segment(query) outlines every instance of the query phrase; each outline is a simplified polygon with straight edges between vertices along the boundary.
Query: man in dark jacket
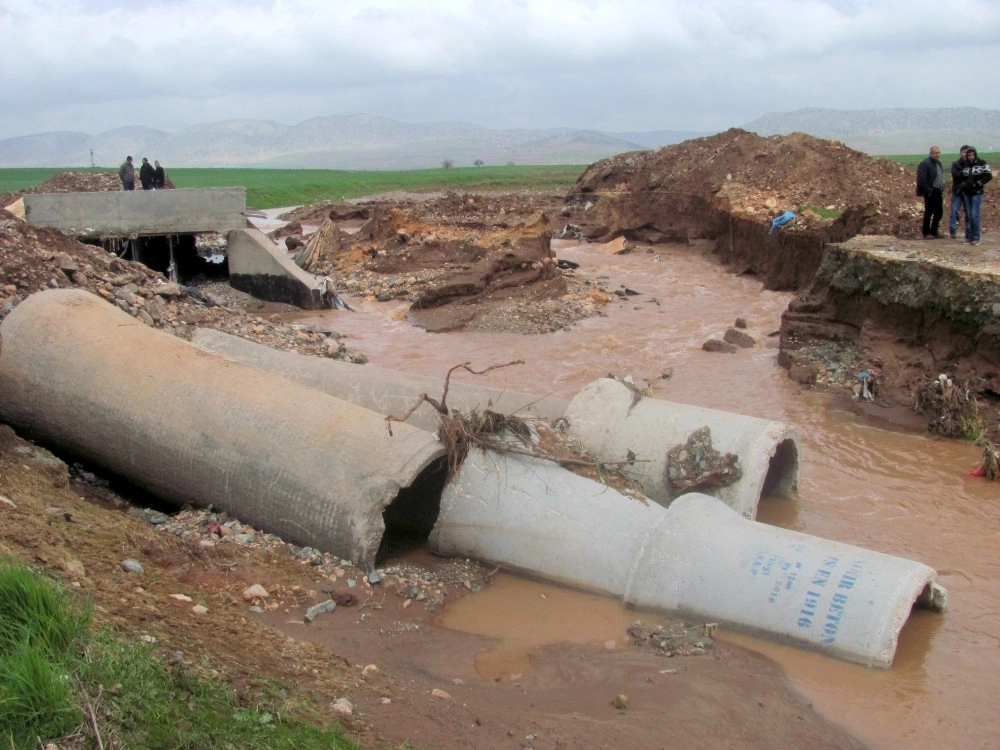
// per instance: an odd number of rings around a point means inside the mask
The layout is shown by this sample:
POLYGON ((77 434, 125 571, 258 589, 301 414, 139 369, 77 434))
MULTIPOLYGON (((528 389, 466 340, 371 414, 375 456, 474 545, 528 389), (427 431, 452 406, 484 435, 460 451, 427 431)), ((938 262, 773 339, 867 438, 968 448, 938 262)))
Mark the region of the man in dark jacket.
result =
POLYGON ((963 205, 963 198, 961 188, 962 179, 961 171, 968 147, 967 145, 963 145, 960 150, 960 156, 952 163, 950 168, 952 177, 952 188, 949 219, 949 235, 951 239, 957 239, 957 230, 959 219, 959 212, 963 205))
POLYGON ((143 190, 149 190, 153 188, 154 173, 153 166, 148 162, 148 158, 143 157, 139 173, 140 182, 143 190))
POLYGON ((938 237, 938 230, 940 221, 943 215, 943 202, 942 191, 945 183, 943 169, 939 159, 941 149, 937 146, 931 146, 929 153, 929 157, 918 164, 917 175, 916 195, 924 197, 924 212, 922 226, 922 235, 924 239, 934 239, 938 237))
POLYGON ((119 175, 123 190, 128 191, 134 190, 135 184, 135 171, 133 163, 133 157, 129 155, 124 163, 120 166, 119 175))
POLYGON ((980 244, 981 234, 980 214, 983 195, 983 186, 992 179, 992 173, 988 163, 978 158, 977 150, 971 146, 967 150, 966 155, 961 168, 963 201, 966 214, 966 243, 974 245, 980 244))
POLYGON ((165 171, 158 160, 155 161, 153 184, 154 189, 164 189, 166 180, 165 175, 165 171))

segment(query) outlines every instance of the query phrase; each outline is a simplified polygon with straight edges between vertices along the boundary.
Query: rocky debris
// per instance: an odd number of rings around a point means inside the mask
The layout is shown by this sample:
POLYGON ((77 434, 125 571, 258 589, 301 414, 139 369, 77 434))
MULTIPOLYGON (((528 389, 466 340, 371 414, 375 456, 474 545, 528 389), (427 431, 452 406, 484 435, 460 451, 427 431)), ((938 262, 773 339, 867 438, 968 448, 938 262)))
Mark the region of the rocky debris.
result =
MULTIPOLYGON (((400 203, 370 202, 364 209, 369 219, 353 234, 341 230, 345 215, 356 221, 359 215, 325 206, 323 224, 296 252, 295 263, 312 273, 333 278, 338 292, 379 301, 409 301, 409 321, 433 331, 464 329, 542 333, 562 329, 583 318, 598 314, 611 297, 602 292, 598 282, 584 279, 561 267, 550 246, 553 233, 550 217, 559 214, 561 199, 508 195, 490 196, 450 193, 442 197, 404 200, 400 203)), ((303 221, 316 215, 294 214, 303 221)))
POLYGON ((632 645, 639 647, 650 647, 666 657, 703 655, 713 644, 713 637, 717 627, 714 623, 698 625, 692 625, 684 622, 665 625, 650 626, 638 620, 630 625, 627 631, 632 645))
POLYGON ((756 343, 755 339, 751 336, 743 331, 735 328, 729 328, 724 335, 724 341, 741 348, 753 348, 756 343))
POLYGON ((34 227, 5 213, 0 216, 0 320, 30 294, 52 288, 80 288, 97 295, 146 324, 187 340, 195 326, 211 327, 282 350, 358 362, 365 360, 362 354, 351 352, 328 333, 304 331, 301 326, 287 325, 278 320, 253 315, 246 310, 254 301, 225 284, 182 287, 142 264, 128 261, 98 246, 80 242, 58 231, 34 227))
POLYGON ((672 447, 668 452, 668 477, 673 497, 694 490, 708 490, 730 486, 742 477, 738 456, 734 454, 722 454, 712 447, 711 432, 707 426, 694 430, 684 444, 672 447))
POLYGON ((733 343, 713 338, 705 341, 702 346, 702 350, 709 352, 734 353, 737 351, 737 347, 733 343))

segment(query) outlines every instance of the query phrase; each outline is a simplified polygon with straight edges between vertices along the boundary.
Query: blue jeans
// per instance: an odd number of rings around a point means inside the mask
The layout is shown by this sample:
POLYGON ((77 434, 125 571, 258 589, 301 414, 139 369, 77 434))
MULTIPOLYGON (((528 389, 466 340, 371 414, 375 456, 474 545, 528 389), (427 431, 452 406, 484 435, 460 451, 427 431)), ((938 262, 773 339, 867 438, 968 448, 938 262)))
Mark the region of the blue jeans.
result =
POLYGON ((974 241, 979 241, 981 238, 981 226, 980 221, 981 205, 983 198, 983 193, 973 195, 967 195, 963 196, 963 202, 966 215, 966 229, 965 236, 967 240, 974 241))
POLYGON ((949 223, 949 233, 952 235, 956 235, 958 226, 960 209, 963 207, 963 196, 959 193, 955 193, 953 192, 951 196, 949 223))

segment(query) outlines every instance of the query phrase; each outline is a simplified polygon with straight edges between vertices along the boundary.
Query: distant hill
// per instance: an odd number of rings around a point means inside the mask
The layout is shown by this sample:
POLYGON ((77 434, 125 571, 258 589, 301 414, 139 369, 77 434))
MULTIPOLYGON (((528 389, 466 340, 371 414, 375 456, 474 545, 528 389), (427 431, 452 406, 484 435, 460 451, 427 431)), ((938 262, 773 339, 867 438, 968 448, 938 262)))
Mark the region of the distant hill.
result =
POLYGON ((244 167, 370 169, 409 169, 439 167, 446 160, 457 166, 470 166, 478 160, 486 164, 588 164, 618 153, 646 148, 645 144, 598 132, 578 129, 502 130, 455 122, 412 124, 369 115, 316 118, 291 126, 269 121, 235 120, 197 125, 172 133, 141 127, 124 127, 94 135, 70 132, 47 133, 0 140, 0 167, 90 166, 117 166, 129 153, 138 161, 143 157, 159 160, 167 167, 244 167))
POLYGON ((924 154, 931 145, 938 145, 947 153, 957 152, 962 144, 975 145, 981 152, 1000 151, 1000 111, 971 108, 944 108, 940 109, 887 109, 865 110, 804 109, 789 112, 769 113, 741 127, 764 136, 803 132, 820 138, 840 141, 853 148, 871 154, 924 154))

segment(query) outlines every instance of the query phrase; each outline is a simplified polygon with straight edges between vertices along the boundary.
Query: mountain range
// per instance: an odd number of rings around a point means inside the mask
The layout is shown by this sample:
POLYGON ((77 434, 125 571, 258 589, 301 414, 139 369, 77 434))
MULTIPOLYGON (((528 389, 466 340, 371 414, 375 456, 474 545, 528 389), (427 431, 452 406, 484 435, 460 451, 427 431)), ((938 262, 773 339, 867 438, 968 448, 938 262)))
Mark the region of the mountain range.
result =
MULTIPOLYGON (((47 167, 116 166, 130 153, 138 161, 144 156, 170 167, 227 167, 320 168, 357 170, 407 169, 483 164, 588 164, 620 153, 669 145, 713 133, 675 130, 610 132, 576 129, 494 129, 458 122, 411 124, 371 115, 317 117, 291 126, 264 120, 234 120, 195 125, 172 133, 140 126, 121 127, 94 135, 78 132, 49 132, 0 140, 0 167, 47 167)), ((957 151, 962 142, 976 145, 983 152, 1000 149, 1000 111, 967 108, 851 110, 810 109, 768 114, 740 127, 766 136, 797 131, 836 141, 872 154, 924 153, 931 144, 939 144, 946 153, 957 151)))

